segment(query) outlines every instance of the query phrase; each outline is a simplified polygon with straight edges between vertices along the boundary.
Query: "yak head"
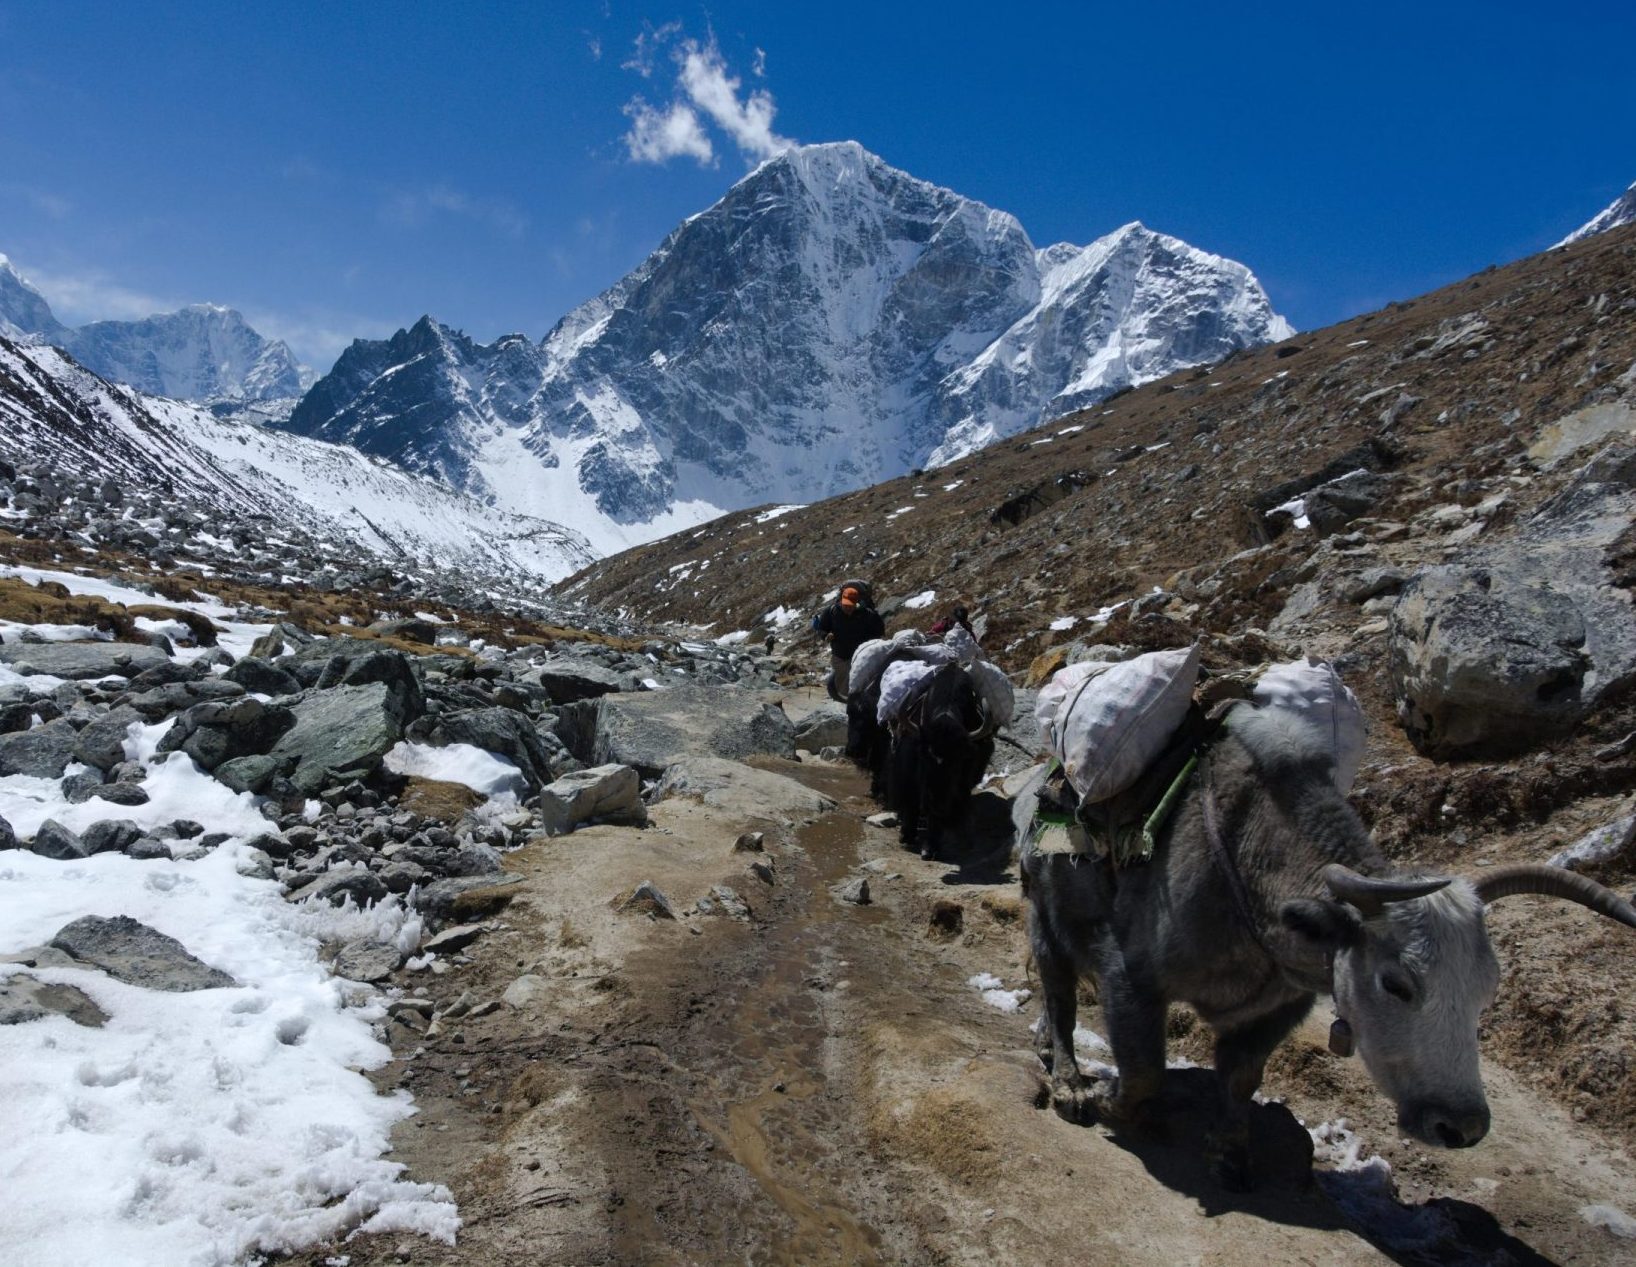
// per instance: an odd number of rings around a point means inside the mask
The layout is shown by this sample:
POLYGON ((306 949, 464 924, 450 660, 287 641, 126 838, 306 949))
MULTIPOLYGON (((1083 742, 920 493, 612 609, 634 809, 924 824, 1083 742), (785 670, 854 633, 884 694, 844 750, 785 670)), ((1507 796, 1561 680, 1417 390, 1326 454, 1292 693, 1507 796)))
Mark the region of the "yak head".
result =
POLYGON ((1489 1130, 1490 1115, 1479 1071, 1478 1020, 1496 993, 1501 973, 1483 922, 1485 903, 1517 893, 1538 893, 1574 901, 1635 928, 1636 909, 1606 888, 1577 873, 1535 864, 1495 868, 1475 879, 1364 876, 1337 863, 1322 868, 1327 898, 1287 901, 1280 912, 1285 929, 1325 947, 1333 956, 1332 987, 1337 1013, 1351 1028, 1360 1055, 1375 1083, 1396 1103, 1400 1130, 1428 1144, 1462 1148, 1479 1142, 1489 1130))

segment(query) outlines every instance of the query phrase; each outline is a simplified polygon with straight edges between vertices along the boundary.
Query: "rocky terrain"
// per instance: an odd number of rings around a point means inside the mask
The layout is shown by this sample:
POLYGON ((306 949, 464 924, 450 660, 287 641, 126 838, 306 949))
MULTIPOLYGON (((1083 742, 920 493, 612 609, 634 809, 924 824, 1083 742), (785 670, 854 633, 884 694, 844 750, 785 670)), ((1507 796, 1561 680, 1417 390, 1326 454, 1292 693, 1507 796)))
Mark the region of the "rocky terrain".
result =
MULTIPOLYGON (((431 562, 377 564, 333 541, 123 480, 12 462, 0 476, 0 1091, 18 1117, 0 1238, 38 1261, 449 1263, 1199 1261, 1467 1263, 1620 1262, 1636 1233, 1629 931, 1563 904, 1516 898, 1489 913, 1504 978, 1483 1030, 1493 1132, 1478 1148, 1444 1153, 1406 1142, 1357 1063, 1328 1053, 1322 1007, 1273 1061, 1253 1128, 1262 1186, 1235 1196, 1211 1182, 1198 1143, 1209 1117, 1204 1035, 1177 1010, 1163 1130, 1148 1139, 1060 1121, 1041 1096, 1007 792, 1040 755, 1029 688, 1071 659, 1201 641, 1211 671, 1239 671, 1308 651, 1332 658, 1366 705, 1372 736, 1353 799, 1393 858, 1457 871, 1553 855, 1629 892, 1636 830, 1630 525, 1636 504, 1636 230, 1624 228, 1352 322, 1143 387, 942 469, 814 506, 745 512, 596 566, 545 595, 431 562), (909 855, 837 749, 844 720, 821 695, 804 617, 843 574, 873 579, 894 628, 924 622, 964 598, 1023 706, 959 844, 938 863, 909 855)), ((1076 1041, 1088 1067, 1109 1058, 1090 1005, 1076 1041)), ((69 432, 95 412, 63 408, 69 432)))

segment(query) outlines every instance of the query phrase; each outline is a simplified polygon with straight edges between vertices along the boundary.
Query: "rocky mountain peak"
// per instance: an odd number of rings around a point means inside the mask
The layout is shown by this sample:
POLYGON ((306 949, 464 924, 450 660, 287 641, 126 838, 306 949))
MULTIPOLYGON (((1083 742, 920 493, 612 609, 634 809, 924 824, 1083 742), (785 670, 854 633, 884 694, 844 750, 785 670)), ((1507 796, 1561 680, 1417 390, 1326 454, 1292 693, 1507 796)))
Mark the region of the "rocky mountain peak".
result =
POLYGON ((1592 219, 1557 244, 1563 246, 1579 241, 1587 237, 1624 225, 1636 222, 1636 183, 1633 183, 1622 195, 1592 219))
MULTIPOLYGON (((1289 334, 1248 270, 1133 223, 1083 248, 1063 244, 1039 251, 1015 217, 905 173, 851 141, 794 148, 759 165, 706 210, 681 223, 649 258, 613 287, 564 317, 535 349, 509 339, 485 346, 447 335, 434 355, 402 333, 389 341, 355 345, 289 419, 291 430, 348 443, 444 478, 523 513, 565 515, 609 550, 676 530, 731 508, 767 501, 805 502, 940 462, 1131 385, 1289 334)), ((437 325, 424 318, 415 337, 425 340, 437 325)))

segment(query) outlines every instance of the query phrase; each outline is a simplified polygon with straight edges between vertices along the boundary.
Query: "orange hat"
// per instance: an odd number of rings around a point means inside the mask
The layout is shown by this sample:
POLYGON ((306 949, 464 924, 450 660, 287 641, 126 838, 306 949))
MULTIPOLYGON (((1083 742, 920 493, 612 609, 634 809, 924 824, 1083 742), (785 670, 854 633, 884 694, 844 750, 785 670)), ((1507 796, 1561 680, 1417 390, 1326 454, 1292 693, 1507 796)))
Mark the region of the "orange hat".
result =
POLYGON ((858 588, 850 586, 842 589, 840 596, 840 605, 845 610, 850 611, 857 606, 861 596, 858 588))

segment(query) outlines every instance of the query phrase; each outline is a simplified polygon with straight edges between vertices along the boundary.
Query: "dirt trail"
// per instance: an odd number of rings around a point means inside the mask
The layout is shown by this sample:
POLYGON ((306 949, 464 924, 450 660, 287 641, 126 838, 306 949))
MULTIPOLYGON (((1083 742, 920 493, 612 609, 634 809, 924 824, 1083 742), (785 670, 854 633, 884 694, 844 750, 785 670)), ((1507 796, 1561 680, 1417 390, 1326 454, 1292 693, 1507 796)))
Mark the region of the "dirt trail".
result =
MULTIPOLYGON (((480 1005, 525 975, 539 995, 422 1037, 402 1027, 392 1038, 401 1057, 378 1080, 412 1089, 422 1112, 398 1130, 396 1153, 414 1177, 449 1183, 467 1221, 454 1250, 406 1235, 361 1239, 335 1248, 355 1265, 404 1261, 453 1264, 970 1263, 1065 1261, 1097 1264, 1596 1263, 1631 1261, 1636 1244, 1586 1222, 1580 1208, 1600 1204, 1636 1212, 1636 1164, 1490 1066, 1494 1136, 1466 1153, 1435 1153, 1396 1140, 1389 1108, 1356 1066, 1323 1050, 1325 1015, 1315 1015, 1273 1067, 1266 1087, 1311 1124, 1344 1116, 1392 1165, 1401 1203, 1366 1170, 1304 1176, 1308 1133, 1277 1103, 1257 1110, 1254 1133, 1266 1180, 1255 1194, 1231 1197, 1209 1181, 1195 1143, 1207 1116, 1208 1074, 1183 1068, 1173 1075, 1166 1140, 1066 1125, 1038 1105, 1039 1081, 1028 1030, 1035 1006, 1010 1015, 986 1003, 968 979, 987 971, 1012 988, 1026 983, 1022 929, 997 798, 983 797, 973 841, 953 863, 924 863, 898 847, 895 833, 862 822, 875 808, 848 767, 769 761, 761 765, 836 800, 825 812, 791 781, 788 800, 664 801, 647 830, 595 827, 513 854, 507 864, 525 876, 522 893, 453 971, 424 983, 442 1007, 463 992, 480 1005), (750 906, 750 920, 692 912, 675 921, 615 912, 609 899, 651 879, 682 913, 724 883, 750 906), (862 908, 836 901, 831 885, 867 875, 875 903, 862 908), (766 855, 733 853, 733 838, 749 828, 765 832, 766 855), (750 872, 749 862, 771 863, 771 883, 750 872)), ((1178 1020, 1172 1055, 1204 1056, 1201 1039, 1178 1020)))

